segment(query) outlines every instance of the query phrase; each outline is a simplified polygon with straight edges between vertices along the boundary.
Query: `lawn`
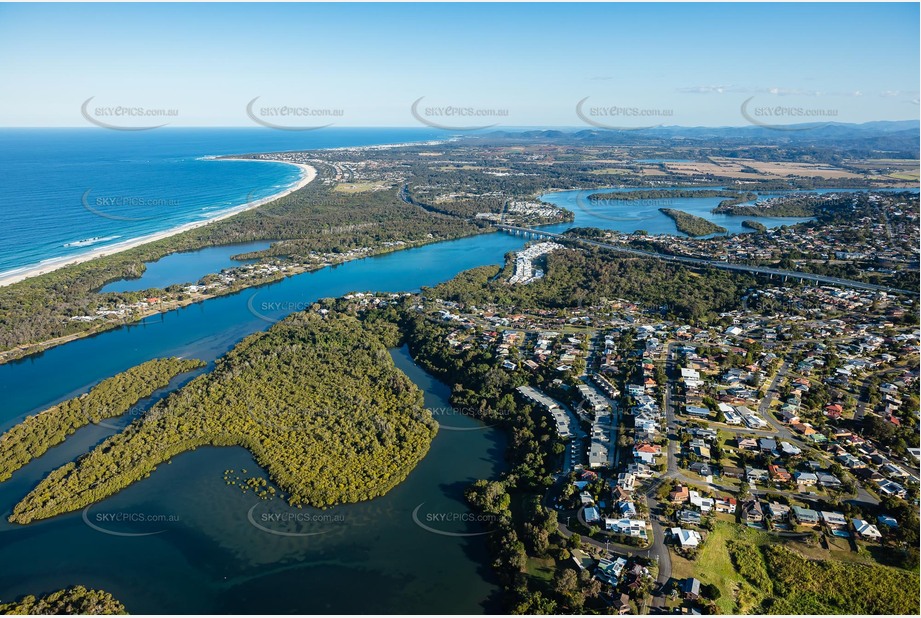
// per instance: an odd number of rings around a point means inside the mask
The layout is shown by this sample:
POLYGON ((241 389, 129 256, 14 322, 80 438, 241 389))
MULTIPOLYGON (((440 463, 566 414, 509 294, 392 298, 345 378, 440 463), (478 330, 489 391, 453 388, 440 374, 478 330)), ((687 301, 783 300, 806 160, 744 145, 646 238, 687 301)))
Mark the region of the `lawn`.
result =
POLYGON ((546 558, 528 557, 526 571, 529 576, 537 580, 548 583, 552 580, 556 569, 556 564, 554 558, 546 558))

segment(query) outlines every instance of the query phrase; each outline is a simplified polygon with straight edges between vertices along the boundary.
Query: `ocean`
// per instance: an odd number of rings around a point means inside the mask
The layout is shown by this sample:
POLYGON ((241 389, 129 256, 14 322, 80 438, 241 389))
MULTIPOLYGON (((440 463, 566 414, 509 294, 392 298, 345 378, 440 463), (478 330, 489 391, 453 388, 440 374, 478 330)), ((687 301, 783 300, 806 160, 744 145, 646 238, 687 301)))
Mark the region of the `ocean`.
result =
POLYGON ((160 129, 137 132, 112 131, 98 128, 63 129, 0 129, 0 235, 0 273, 38 264, 46 260, 73 255, 211 217, 222 211, 275 193, 295 183, 301 174, 296 167, 278 163, 206 160, 208 156, 274 151, 374 145, 442 139, 451 136, 446 132, 424 128, 331 128, 306 132, 289 132, 258 128, 206 129, 160 129))

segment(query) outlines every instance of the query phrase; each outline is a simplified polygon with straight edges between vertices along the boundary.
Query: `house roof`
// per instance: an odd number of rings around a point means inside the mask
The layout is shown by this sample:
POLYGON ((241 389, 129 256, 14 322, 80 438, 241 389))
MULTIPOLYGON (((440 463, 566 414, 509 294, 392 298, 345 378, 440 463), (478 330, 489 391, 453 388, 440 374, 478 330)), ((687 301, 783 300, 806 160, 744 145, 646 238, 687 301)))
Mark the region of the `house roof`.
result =
POLYGON ((695 578, 688 578, 682 581, 681 586, 681 590, 683 594, 692 594, 700 596, 700 590, 701 582, 695 578))
POLYGON ((797 506, 793 506, 792 509, 797 519, 801 521, 814 522, 819 522, 819 513, 814 510, 797 506))
POLYGON ((882 536, 877 527, 864 520, 855 518, 851 520, 856 533, 862 536, 872 538, 880 538, 882 536))

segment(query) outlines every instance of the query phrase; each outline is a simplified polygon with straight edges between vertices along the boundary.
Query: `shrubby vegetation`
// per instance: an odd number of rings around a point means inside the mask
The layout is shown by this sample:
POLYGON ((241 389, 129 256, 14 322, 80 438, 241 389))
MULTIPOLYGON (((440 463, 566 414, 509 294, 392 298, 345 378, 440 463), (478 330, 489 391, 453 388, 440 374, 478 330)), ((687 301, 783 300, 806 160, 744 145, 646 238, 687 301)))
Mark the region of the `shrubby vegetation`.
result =
POLYGON ((765 612, 773 614, 793 614, 914 615, 919 614, 919 584, 917 574, 888 567, 835 561, 817 561, 805 559, 794 551, 778 545, 767 545, 762 550, 773 581, 774 596, 764 602, 765 612))
POLYGON ((745 220, 741 222, 742 227, 754 230, 757 232, 764 232, 767 230, 766 226, 759 222, 754 220, 745 220))
POLYGON ((64 441, 66 437, 85 425, 121 415, 141 399, 150 395, 158 389, 167 386, 174 376, 205 366, 204 362, 193 359, 168 358, 151 360, 105 380, 91 389, 88 393, 61 403, 34 416, 30 416, 0 436, 0 482, 9 479, 14 472, 56 445, 64 441))
POLYGON ((160 464, 177 455, 204 445, 224 446, 237 445, 246 447, 293 504, 321 507, 370 499, 384 494, 402 481, 427 452, 438 426, 423 405, 422 392, 397 368, 379 338, 353 317, 334 312, 325 316, 311 312, 295 314, 264 332, 246 338, 218 362, 212 373, 200 376, 153 407, 148 414, 102 444, 75 463, 69 463, 52 472, 14 508, 10 521, 23 524, 86 507, 149 475, 160 464))
POLYGON ((666 208, 660 208, 659 210, 674 221, 678 230, 690 236, 704 236, 712 234, 723 233, 727 232, 726 228, 715 224, 701 217, 678 210, 666 208))
POLYGON ((30 595, 11 603, 0 603, 0 614, 11 615, 123 615, 128 613, 123 605, 110 594, 101 590, 91 590, 79 585, 71 588, 54 592, 38 598, 30 595))
POLYGON ((758 547, 750 543, 730 540, 725 544, 735 570, 757 590, 770 594, 773 589, 771 579, 767 572, 763 558, 758 547))

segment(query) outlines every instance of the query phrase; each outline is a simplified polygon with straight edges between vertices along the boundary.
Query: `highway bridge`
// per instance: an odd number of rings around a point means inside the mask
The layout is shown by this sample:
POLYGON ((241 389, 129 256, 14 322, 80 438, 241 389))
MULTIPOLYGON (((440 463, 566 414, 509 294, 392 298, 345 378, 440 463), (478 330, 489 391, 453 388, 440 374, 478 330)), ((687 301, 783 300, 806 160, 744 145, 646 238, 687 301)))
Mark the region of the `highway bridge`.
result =
POLYGON ((710 267, 734 271, 778 277, 785 281, 789 278, 803 281, 862 290, 887 292, 887 293, 914 296, 915 292, 907 290, 846 279, 796 271, 792 271, 724 262, 716 260, 678 256, 636 249, 620 245, 615 245, 597 241, 543 231, 537 229, 498 224, 497 227, 504 232, 529 238, 574 242, 635 256, 678 262, 701 267, 710 267))

